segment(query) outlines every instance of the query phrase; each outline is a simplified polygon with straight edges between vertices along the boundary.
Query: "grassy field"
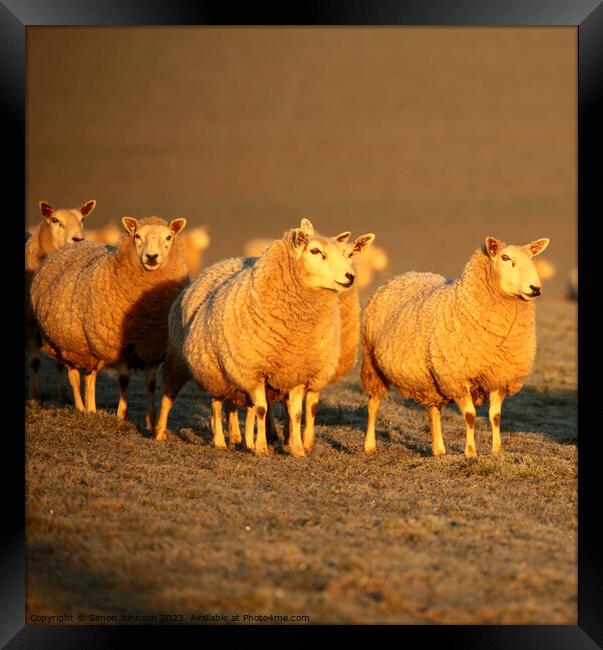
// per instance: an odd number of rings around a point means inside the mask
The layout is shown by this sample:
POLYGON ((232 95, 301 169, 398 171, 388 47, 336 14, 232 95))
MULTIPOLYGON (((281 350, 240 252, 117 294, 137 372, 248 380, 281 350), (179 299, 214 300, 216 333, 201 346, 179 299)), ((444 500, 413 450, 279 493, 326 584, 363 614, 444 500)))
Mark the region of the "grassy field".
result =
POLYGON ((504 402, 502 417, 503 455, 492 457, 486 410, 480 406, 476 428, 478 459, 464 459, 464 423, 455 406, 444 409, 443 428, 448 455, 433 459, 425 410, 392 394, 382 403, 378 423, 378 454, 368 458, 362 451, 367 408, 356 368, 346 380, 325 390, 318 411, 316 452, 304 459, 292 459, 276 447, 267 459, 239 450, 219 451, 210 446, 208 396, 189 383, 172 410, 167 443, 157 445, 144 430, 144 401, 142 375, 131 383, 130 421, 121 425, 116 418, 117 384, 109 373, 98 378, 98 414, 86 416, 58 403, 52 364, 45 360, 45 403, 26 405, 27 485, 28 615, 83 614, 87 617, 73 622, 92 622, 95 614, 121 623, 121 615, 181 615, 186 623, 190 616, 214 613, 246 615, 308 616, 311 623, 426 623, 577 624, 577 313, 576 304, 544 297, 537 305, 539 347, 535 367, 522 392, 504 402))

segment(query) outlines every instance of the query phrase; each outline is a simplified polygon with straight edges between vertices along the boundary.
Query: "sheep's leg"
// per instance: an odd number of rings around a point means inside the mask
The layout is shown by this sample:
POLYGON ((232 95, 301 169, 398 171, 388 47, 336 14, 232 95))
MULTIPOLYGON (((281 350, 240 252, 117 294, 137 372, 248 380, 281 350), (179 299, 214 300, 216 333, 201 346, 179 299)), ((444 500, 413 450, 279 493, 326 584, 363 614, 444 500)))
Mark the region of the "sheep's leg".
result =
POLYGON ((432 452, 433 456, 445 455, 446 451, 442 435, 441 424, 441 407, 437 405, 432 405, 427 407, 428 416, 431 434, 432 436, 432 452))
POLYGON ((315 427, 315 419, 319 398, 319 392, 309 390, 306 395, 305 408, 306 408, 305 421, 305 427, 303 437, 303 446, 306 451, 311 451, 314 449, 315 427))
POLYGON ((130 376, 129 368, 127 362, 123 361, 117 364, 116 368, 118 375, 118 379, 120 391, 119 404, 118 402, 117 415, 118 419, 125 420, 127 416, 127 392, 130 376))
POLYGON ((35 336, 27 338, 27 345, 28 359, 30 368, 29 391, 30 399, 36 400, 40 400, 40 372, 41 358, 39 346, 35 336))
POLYGON ((489 419, 491 424, 492 434, 492 453, 496 454, 502 451, 500 432, 501 410, 504 395, 501 390, 491 391, 489 395, 489 419))
POLYGON ((84 382, 85 386, 85 404, 86 412, 91 413, 96 413, 95 391, 97 372, 96 370, 93 371, 85 372, 84 382))
POLYGON ((147 395, 147 409, 145 425, 148 430, 152 431, 153 429, 156 417, 155 404, 155 397, 156 381, 158 370, 158 365, 150 365, 145 367, 145 383, 147 395))
POLYGON ((301 435, 301 427, 302 411, 305 389, 305 385, 299 385, 289 391, 287 404, 290 426, 290 439, 289 441, 290 451, 293 456, 300 457, 305 456, 304 448, 301 435))
POLYGON ((376 422, 377 414, 381 399, 379 396, 370 396, 368 403, 368 422, 367 431, 364 442, 364 451, 368 454, 374 454, 376 451, 376 422))
POLYGON ((68 367, 68 379, 73 391, 74 403, 77 410, 83 412, 85 411, 84 403, 82 399, 81 392, 81 379, 79 369, 68 367))
POLYGON ((477 457, 474 434, 474 431, 476 415, 476 410, 472 400, 469 388, 466 386, 466 392, 461 398, 455 398, 456 403, 464 417, 466 425, 466 436, 465 457, 477 457))
POLYGON ((238 416, 238 411, 236 405, 227 399, 225 402, 225 409, 228 416, 228 424, 229 442, 231 447, 241 442, 242 440, 238 416))
POLYGON ((268 455, 268 451, 266 435, 266 424, 267 402, 265 392, 265 388, 263 383, 252 392, 252 398, 256 413, 257 421, 257 434, 255 448, 256 455, 268 455))
POLYGON ((212 399, 212 415, 210 421, 210 425, 213 436, 213 444, 216 448, 223 449, 227 449, 223 430, 222 415, 222 400, 216 399, 212 399))
POLYGON ((245 448, 249 450, 253 450, 255 446, 254 435, 256 412, 255 407, 248 407, 246 411, 245 428, 245 448))
POLYGON ((187 367, 179 358, 177 353, 168 345, 165 362, 162 367, 162 372, 163 394, 161 402, 160 412, 155 427, 155 439, 159 441, 166 441, 166 432, 168 417, 172 407, 181 389, 191 377, 187 367))

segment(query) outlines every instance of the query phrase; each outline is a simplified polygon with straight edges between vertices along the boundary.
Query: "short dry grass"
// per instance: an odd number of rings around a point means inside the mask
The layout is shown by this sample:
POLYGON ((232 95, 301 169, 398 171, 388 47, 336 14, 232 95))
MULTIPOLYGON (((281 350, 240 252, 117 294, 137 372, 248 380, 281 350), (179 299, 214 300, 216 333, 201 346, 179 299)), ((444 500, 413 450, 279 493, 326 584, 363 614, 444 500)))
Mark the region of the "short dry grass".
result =
POLYGON ((247 614, 306 615, 314 622, 577 624, 577 305, 544 299, 538 305, 539 350, 535 367, 523 391, 506 401, 503 408, 503 455, 491 457, 486 409, 479 408, 476 431, 479 458, 470 461, 464 458, 464 425, 455 407, 445 409, 442 425, 449 455, 439 458, 430 457, 430 437, 424 409, 392 395, 382 403, 378 425, 378 454, 369 458, 361 452, 367 412, 356 369, 347 380, 324 391, 318 413, 316 452, 304 459, 294 459, 275 449, 267 459, 237 450, 223 452, 210 447, 208 396, 189 383, 173 409, 167 443, 157 444, 143 431, 144 409, 142 377, 131 383, 131 420, 120 425, 114 414, 117 398, 116 381, 108 374, 98 379, 98 414, 86 416, 57 403, 52 364, 44 363, 46 402, 26 405, 27 471, 28 613, 33 614, 247 614))

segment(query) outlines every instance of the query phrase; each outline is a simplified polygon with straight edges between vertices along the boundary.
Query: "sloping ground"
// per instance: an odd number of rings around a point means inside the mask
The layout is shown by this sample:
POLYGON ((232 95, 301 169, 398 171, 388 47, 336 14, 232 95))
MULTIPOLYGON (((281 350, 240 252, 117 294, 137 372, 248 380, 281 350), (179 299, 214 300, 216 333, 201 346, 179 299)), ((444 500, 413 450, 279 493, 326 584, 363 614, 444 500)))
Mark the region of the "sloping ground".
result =
MULTIPOLYGON (((503 404, 503 456, 491 457, 486 408, 479 408, 476 432, 478 459, 464 459, 464 422, 454 406, 444 410, 443 429, 449 455, 438 459, 430 457, 430 437, 424 410, 393 395, 382 403, 378 424, 378 454, 369 458, 361 451, 367 412, 356 369, 347 380, 324 391, 318 413, 316 452, 304 459, 294 459, 275 449, 268 459, 237 450, 221 452, 209 446, 209 399, 189 383, 173 409, 167 443, 157 444, 141 430, 145 415, 142 376, 131 382, 131 421, 120 425, 114 415, 117 399, 116 381, 108 374, 99 379, 97 402, 102 411, 87 417, 55 402, 27 406, 27 463, 28 615, 74 614, 73 622, 122 621, 121 615, 177 615, 172 621, 197 622, 189 617, 216 613, 244 615, 308 616, 311 622, 474 623, 577 623, 577 319, 576 304, 544 299, 538 305, 539 349, 535 368, 523 391, 503 404)), ((46 396, 56 397, 52 364, 44 363, 46 396)))

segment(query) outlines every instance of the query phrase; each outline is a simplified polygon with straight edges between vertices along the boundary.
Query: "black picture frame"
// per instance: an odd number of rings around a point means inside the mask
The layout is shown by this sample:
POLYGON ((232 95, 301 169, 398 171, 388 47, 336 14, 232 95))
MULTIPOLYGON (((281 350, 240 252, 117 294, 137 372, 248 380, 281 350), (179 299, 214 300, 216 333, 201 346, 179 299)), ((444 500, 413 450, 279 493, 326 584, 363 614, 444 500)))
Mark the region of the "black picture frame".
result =
MULTIPOLYGON (((244 6, 187 0, 0 0, 0 65, 2 102, 4 107, 5 179, 9 204, 3 213, 20 242, 21 220, 25 221, 25 28, 36 25, 352 25, 575 26, 578 30, 578 223, 581 296, 579 307, 579 446, 579 613, 577 626, 393 626, 384 629, 403 642, 411 637, 424 643, 441 641, 448 648, 603 648, 603 557, 597 532, 599 514, 601 437, 596 427, 590 427, 590 413, 596 413, 596 372, 601 344, 594 344, 594 332, 601 332, 589 302, 597 258, 593 222, 603 211, 601 192, 603 185, 602 141, 599 123, 603 114, 603 0, 454 0, 395 2, 385 0, 307 3, 274 9, 252 3, 244 6)), ((200 635, 205 642, 237 638, 253 641, 270 633, 280 640, 300 646, 318 631, 316 627, 271 628, 257 627, 174 628, 49 626, 25 625, 24 449, 24 416, 18 413, 14 428, 6 425, 3 473, 6 529, 2 539, 2 586, 0 598, 0 643, 9 648, 68 647, 104 647, 140 641, 139 635, 151 632, 154 642, 161 643, 169 635, 171 644, 184 633, 200 635)), ((23 300, 20 286, 5 273, 5 288, 15 291, 14 303, 5 305, 4 317, 9 337, 13 318, 21 331, 21 313, 13 310, 23 300)), ((9 381, 9 393, 3 391, 6 415, 19 400, 17 392, 24 383, 9 381)), ((356 626, 351 631, 358 640, 382 633, 383 628, 356 626)), ((24 372, 22 359, 17 359, 19 345, 5 345, 3 351, 15 354, 14 367, 24 372)), ((340 626, 322 626, 318 632, 322 636, 341 635, 340 626)), ((16 257, 16 247, 7 246, 16 257)))

